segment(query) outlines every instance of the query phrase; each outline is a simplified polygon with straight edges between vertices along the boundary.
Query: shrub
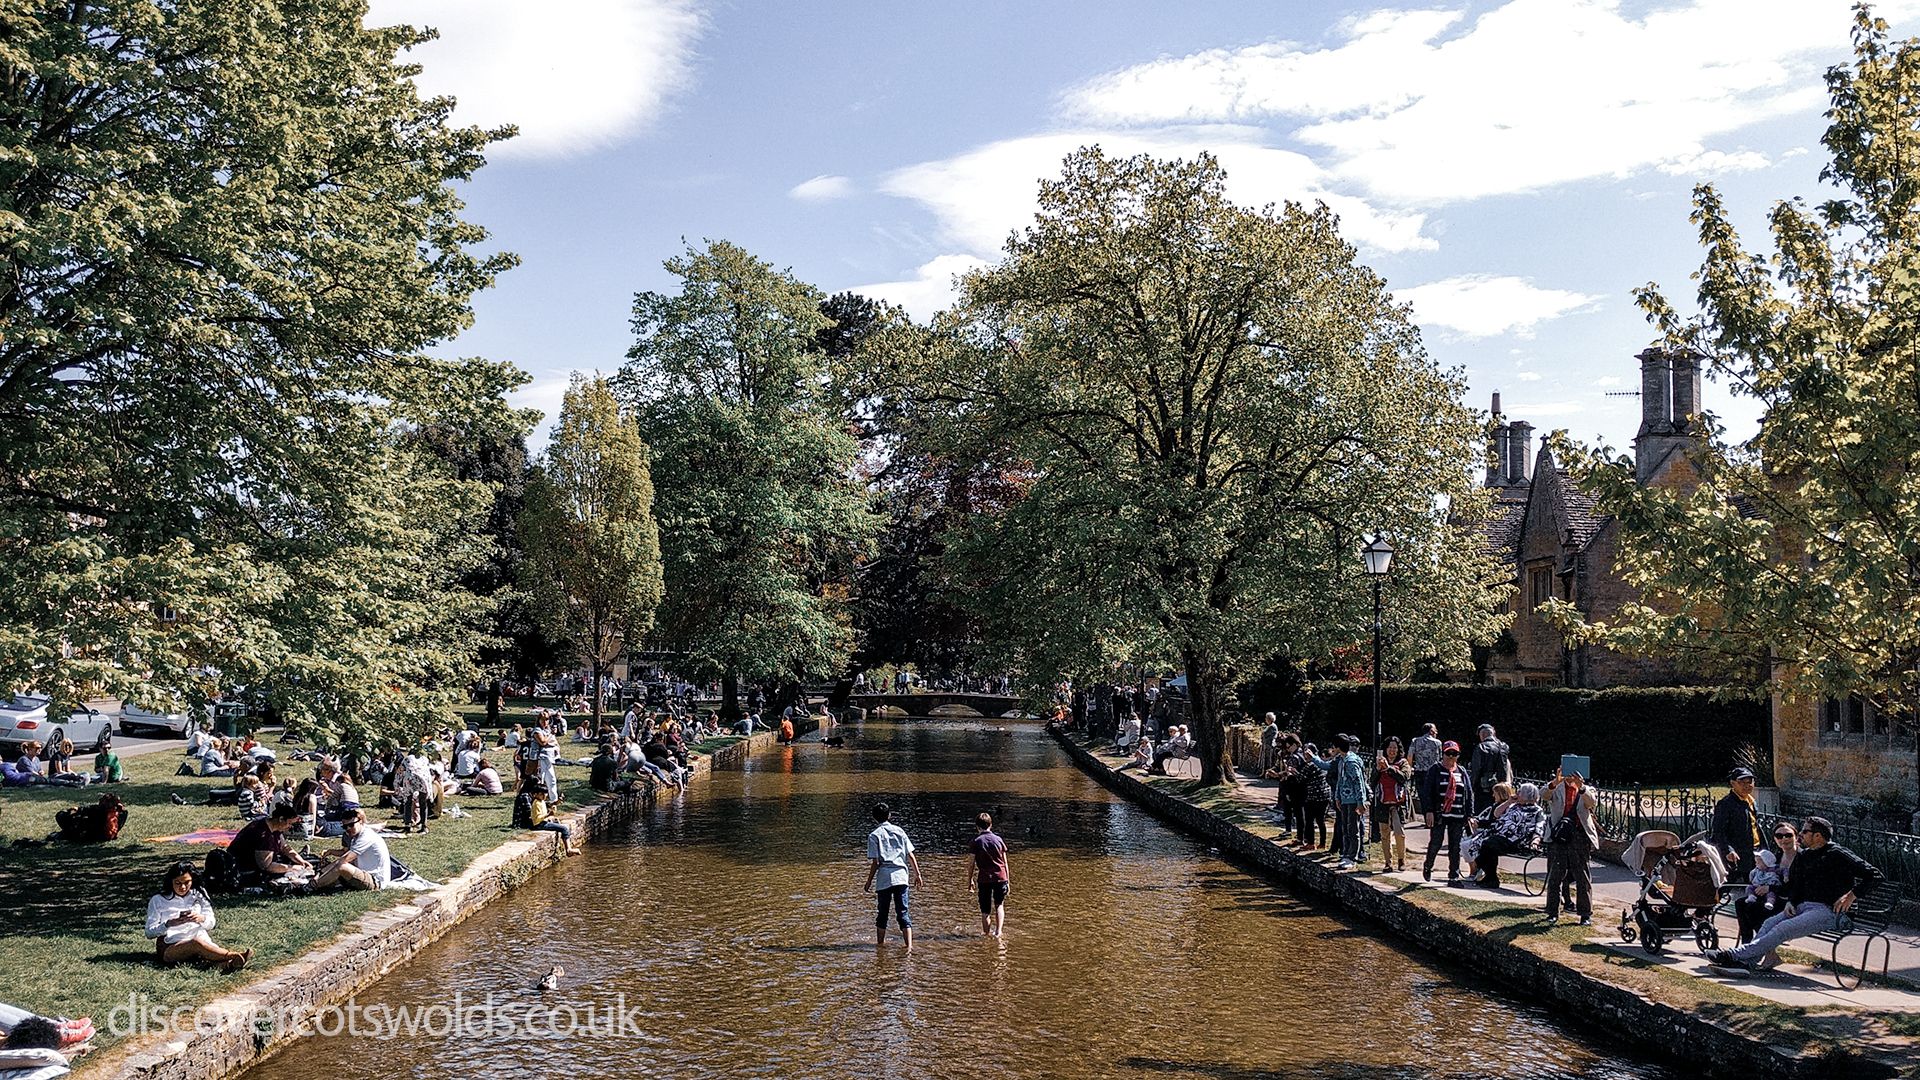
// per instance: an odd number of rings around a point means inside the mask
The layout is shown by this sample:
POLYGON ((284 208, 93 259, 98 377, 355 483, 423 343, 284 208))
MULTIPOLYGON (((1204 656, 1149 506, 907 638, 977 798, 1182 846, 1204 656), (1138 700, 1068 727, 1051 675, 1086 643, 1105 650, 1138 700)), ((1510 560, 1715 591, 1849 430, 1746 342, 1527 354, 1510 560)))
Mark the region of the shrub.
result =
MULTIPOLYGON (((1427 721, 1436 724, 1443 739, 1457 740, 1470 757, 1476 726, 1491 722, 1511 748, 1515 772, 1534 777, 1552 777, 1562 753, 1591 756, 1596 783, 1612 785, 1723 781, 1729 768, 1754 758, 1754 749, 1772 746, 1768 705, 1761 699, 1715 699, 1713 690, 1688 688, 1614 688, 1603 690, 1446 684, 1386 685, 1381 701, 1385 733, 1411 739, 1427 721)), ((1363 683, 1315 683, 1297 714, 1303 737, 1322 743, 1336 731, 1371 739, 1371 685, 1363 683)))

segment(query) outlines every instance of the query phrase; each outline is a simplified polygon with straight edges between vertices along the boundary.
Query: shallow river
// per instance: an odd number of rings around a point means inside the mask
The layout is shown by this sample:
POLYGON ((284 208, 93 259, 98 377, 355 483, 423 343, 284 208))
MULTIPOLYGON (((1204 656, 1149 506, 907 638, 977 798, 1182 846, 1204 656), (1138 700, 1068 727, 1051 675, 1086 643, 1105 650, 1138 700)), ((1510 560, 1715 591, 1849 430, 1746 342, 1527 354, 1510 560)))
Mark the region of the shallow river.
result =
POLYGON ((1564 1024, 1549 1013, 1226 862, 1085 778, 1037 725, 872 720, 847 728, 848 749, 803 744, 764 755, 677 801, 662 801, 618 839, 541 876, 360 996, 360 1007, 496 1003, 492 1020, 467 1019, 465 1033, 422 1011, 428 1031, 391 1037, 322 1036, 304 1040, 248 1074, 250 1080, 604 1076, 840 1078, 994 1077, 1009 1080, 1067 1077, 1200 1078, 1639 1078, 1677 1075, 1564 1024), (928 884, 912 893, 916 948, 875 950, 863 847, 874 800, 886 799, 915 842, 928 884), (1002 820, 1013 879, 1004 940, 982 939, 963 854, 981 809, 1002 820), (567 971, 560 992, 542 997, 531 985, 554 962, 567 971), (546 1033, 570 1008, 586 1032, 546 1033))

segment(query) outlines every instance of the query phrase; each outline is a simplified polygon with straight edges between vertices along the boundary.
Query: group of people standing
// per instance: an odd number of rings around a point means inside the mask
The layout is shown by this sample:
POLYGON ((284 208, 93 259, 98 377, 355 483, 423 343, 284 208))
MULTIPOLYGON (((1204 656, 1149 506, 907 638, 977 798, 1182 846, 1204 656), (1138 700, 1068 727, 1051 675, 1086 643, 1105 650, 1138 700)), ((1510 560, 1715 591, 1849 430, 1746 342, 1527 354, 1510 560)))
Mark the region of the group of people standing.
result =
POLYGON ((1308 851, 1323 847, 1338 854, 1340 870, 1354 869, 1369 862, 1369 843, 1378 844, 1384 870, 1407 870, 1407 825, 1418 820, 1429 830, 1422 873, 1430 881, 1442 850, 1448 857, 1448 885, 1478 884, 1498 889, 1501 857, 1544 853, 1548 860, 1548 918, 1557 922, 1562 905, 1576 911, 1583 925, 1591 921, 1590 857, 1598 846, 1597 803, 1583 775, 1560 775, 1544 789, 1529 783, 1515 784, 1510 749, 1490 724, 1479 725, 1472 755, 1464 755, 1459 742, 1442 740, 1431 723, 1406 747, 1397 736, 1388 736, 1369 762, 1362 759, 1358 738, 1336 733, 1325 750, 1280 727, 1270 712, 1261 734, 1264 776, 1277 784, 1272 817, 1308 851))

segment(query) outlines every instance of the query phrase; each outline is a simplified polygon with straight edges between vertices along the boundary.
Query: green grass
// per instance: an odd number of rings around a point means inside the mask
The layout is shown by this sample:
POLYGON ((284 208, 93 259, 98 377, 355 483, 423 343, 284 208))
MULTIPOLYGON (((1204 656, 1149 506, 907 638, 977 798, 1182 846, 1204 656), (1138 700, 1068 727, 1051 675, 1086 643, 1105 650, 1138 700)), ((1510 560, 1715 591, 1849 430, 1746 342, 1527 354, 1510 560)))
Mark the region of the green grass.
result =
MULTIPOLYGON (((215 940, 228 947, 254 949, 253 970, 233 976, 188 966, 162 970, 152 963, 152 943, 143 936, 144 910, 163 870, 178 858, 203 864, 208 846, 145 842, 144 838, 241 824, 232 806, 203 806, 206 790, 230 781, 172 776, 182 755, 164 751, 124 759, 129 782, 108 787, 7 789, 0 793, 0 843, 54 832, 56 811, 112 791, 128 805, 129 817, 118 841, 80 847, 56 842, 41 848, 0 848, 0 905, 9 921, 7 952, 9 980, 0 1000, 47 1015, 93 1016, 102 1033, 98 1046, 112 1043, 105 1030, 111 1010, 142 994, 154 1005, 180 1006, 201 1003, 328 939, 363 912, 404 902, 416 895, 408 892, 338 893, 284 900, 216 896, 215 940), (177 791, 190 805, 176 807, 168 798, 177 791)), ((438 819, 426 836, 390 838, 394 856, 434 881, 446 882, 482 854, 517 835, 509 825, 511 797, 458 797, 448 799, 474 816, 438 819)), ((562 788, 574 799, 588 797, 583 769, 562 769, 562 788)), ((282 774, 305 775, 304 763, 286 762, 282 774)), ((332 849, 338 840, 316 840, 314 851, 332 849)), ((369 811, 375 823, 389 819, 391 810, 369 811)))

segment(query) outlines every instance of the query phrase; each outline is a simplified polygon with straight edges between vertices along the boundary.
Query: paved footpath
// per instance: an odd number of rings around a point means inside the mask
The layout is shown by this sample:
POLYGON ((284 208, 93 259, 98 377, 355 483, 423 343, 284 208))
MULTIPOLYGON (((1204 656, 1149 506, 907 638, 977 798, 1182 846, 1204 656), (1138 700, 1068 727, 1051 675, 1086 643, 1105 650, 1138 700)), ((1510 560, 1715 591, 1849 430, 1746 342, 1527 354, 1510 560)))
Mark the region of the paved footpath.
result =
MULTIPOLYGON (((1838 989, 1831 973, 1788 962, 1768 972, 1747 977, 1723 976, 1708 968, 1689 934, 1673 941, 1657 957, 1621 941, 1618 934, 1622 914, 1639 899, 1639 879, 1623 867, 1596 859, 1592 864, 1595 943, 1639 959, 1705 977, 1777 1003, 1802 1008, 1866 1008, 1889 1011, 1920 1012, 1920 929, 1895 923, 1888 935, 1891 948, 1889 976, 1905 983, 1906 988, 1865 983, 1852 992, 1838 989)), ((1357 871, 1397 889, 1409 885, 1444 889, 1445 855, 1442 851, 1434 883, 1425 882, 1421 870, 1429 836, 1424 825, 1408 827, 1408 872, 1357 871)), ((1457 890, 1466 896, 1540 908, 1544 919, 1545 895, 1528 896, 1521 886, 1518 862, 1502 859, 1503 888, 1494 892, 1475 885, 1457 890)), ((1235 798, 1264 813, 1274 805, 1274 783, 1236 777, 1235 798)), ((1717 923, 1724 943, 1735 942, 1737 929, 1730 916, 1721 916, 1717 923)), ((1545 860, 1534 861, 1533 875, 1544 882, 1545 860)), ((1806 942, 1804 952, 1824 951, 1823 942, 1806 942)), ((1857 941, 1849 942, 1849 954, 1857 959, 1857 941)), ((1378 845, 1369 845, 1369 855, 1377 858, 1378 845)))

